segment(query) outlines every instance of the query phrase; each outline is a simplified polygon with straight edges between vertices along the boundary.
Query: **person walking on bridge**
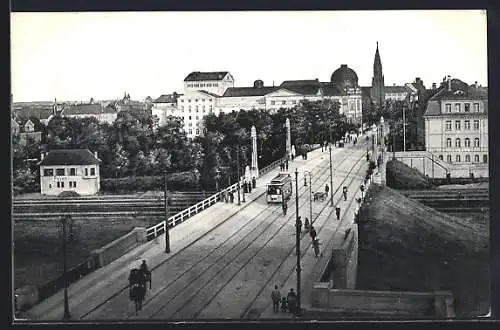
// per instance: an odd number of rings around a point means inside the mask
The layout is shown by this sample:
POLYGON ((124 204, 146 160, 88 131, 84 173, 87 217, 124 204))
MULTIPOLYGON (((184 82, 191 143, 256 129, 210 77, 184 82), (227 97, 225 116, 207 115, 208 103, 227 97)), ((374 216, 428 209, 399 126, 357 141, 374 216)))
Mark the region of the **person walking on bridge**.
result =
POLYGON ((317 233, 313 225, 311 225, 309 232, 310 235, 313 241, 314 241, 317 235, 317 233))
POLYGON ((340 220, 340 207, 337 206, 335 209, 335 213, 336 213, 337 220, 340 220))
POLYGON ((281 294, 279 290, 277 285, 276 284, 272 293, 271 292, 271 297, 273 304, 273 312, 275 313, 279 312, 279 305, 281 298, 281 294))
POLYGON ((329 187, 327 183, 325 186, 325 192, 328 197, 329 191, 329 187))
POLYGON ((296 313, 296 307, 297 297, 292 287, 290 290, 290 291, 287 296, 287 303, 290 314, 291 313, 295 315, 296 313))
POLYGON ((287 201, 285 200, 284 199, 282 203, 283 215, 286 216, 287 210, 287 201))
POLYGON ((347 201, 347 188, 345 185, 343 188, 343 193, 344 201, 347 201))

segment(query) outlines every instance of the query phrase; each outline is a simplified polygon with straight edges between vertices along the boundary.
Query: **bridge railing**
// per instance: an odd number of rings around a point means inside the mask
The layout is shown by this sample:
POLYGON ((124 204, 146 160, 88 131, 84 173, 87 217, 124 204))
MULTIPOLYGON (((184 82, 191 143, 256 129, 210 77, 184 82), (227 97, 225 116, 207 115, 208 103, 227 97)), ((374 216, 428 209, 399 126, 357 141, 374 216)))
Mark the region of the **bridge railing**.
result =
MULTIPOLYGON (((210 196, 204 200, 168 218, 167 221, 163 221, 158 224, 148 228, 146 232, 148 242, 165 233, 166 227, 166 223, 168 220, 168 228, 171 228, 181 223, 187 219, 210 207, 218 202, 222 196, 227 196, 228 193, 238 191, 238 182, 210 196)), ((267 166, 258 171, 260 176, 268 173, 279 165, 285 158, 280 158, 267 166)), ((240 182, 241 184, 241 177, 240 182)))

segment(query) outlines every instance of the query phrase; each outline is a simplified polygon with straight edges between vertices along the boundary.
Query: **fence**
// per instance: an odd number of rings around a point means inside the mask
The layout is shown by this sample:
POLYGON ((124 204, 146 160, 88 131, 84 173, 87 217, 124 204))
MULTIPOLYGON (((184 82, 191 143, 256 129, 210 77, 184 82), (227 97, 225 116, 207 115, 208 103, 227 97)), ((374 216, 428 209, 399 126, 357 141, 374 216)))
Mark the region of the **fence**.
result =
MULTIPOLYGON (((168 228, 171 228, 179 224, 209 207, 217 203, 222 198, 220 197, 228 194, 228 193, 237 191, 239 182, 238 182, 214 194, 202 201, 168 218, 168 228)), ((165 231, 166 221, 162 221, 162 222, 147 229, 146 235, 148 241, 152 240, 166 232, 165 231)), ((279 165, 286 158, 280 158, 267 166, 259 170, 259 175, 261 176, 268 173, 279 165)))

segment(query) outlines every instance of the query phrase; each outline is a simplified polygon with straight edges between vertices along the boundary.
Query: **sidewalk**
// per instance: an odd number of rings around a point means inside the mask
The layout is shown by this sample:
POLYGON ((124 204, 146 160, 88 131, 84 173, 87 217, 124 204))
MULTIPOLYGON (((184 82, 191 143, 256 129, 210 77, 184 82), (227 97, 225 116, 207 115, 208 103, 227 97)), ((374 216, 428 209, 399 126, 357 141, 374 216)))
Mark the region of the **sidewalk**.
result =
MULTIPOLYGON (((140 265, 141 260, 145 260, 153 273, 153 281, 155 281, 154 269, 164 261, 172 257, 181 250, 187 248, 209 231, 222 223, 265 193, 267 183, 281 171, 277 168, 257 179, 257 187, 245 195, 246 202, 238 206, 236 197, 234 203, 219 202, 211 207, 199 213, 182 223, 170 229, 170 240, 171 254, 165 254, 165 241, 163 235, 134 249, 120 258, 84 277, 79 281, 70 285, 68 289, 69 305, 72 321, 83 317, 90 311, 111 298, 128 285, 128 277, 130 269, 140 265)), ((63 289, 27 311, 28 318, 34 320, 61 320, 63 315, 63 289)), ((293 177, 295 169, 312 168, 324 160, 324 155, 320 149, 310 152, 308 161, 297 158, 289 163, 289 172, 293 177)))

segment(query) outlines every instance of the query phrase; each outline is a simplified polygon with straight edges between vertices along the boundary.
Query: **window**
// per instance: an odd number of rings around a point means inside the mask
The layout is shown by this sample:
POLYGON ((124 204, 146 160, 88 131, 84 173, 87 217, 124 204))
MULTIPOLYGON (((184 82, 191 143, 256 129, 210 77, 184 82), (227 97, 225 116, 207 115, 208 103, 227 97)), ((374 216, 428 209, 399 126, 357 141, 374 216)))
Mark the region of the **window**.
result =
POLYGON ((184 102, 184 99, 181 99, 181 102, 184 102))
POLYGON ((44 176, 53 176, 53 169, 44 169, 44 176))
POLYGON ((69 187, 72 188, 72 186, 73 182, 71 181, 69 181, 69 187))
POLYGON ((466 154, 468 155, 465 155, 465 162, 470 162, 470 155, 466 154))
POLYGON ((191 120, 192 118, 192 116, 188 116, 188 119, 191 120))
POLYGON ((474 103, 474 112, 479 112, 479 103, 474 103))
POLYGON ((458 164, 461 160, 461 159, 460 155, 456 155, 456 162, 458 162, 458 164))
POLYGON ((56 186, 58 187, 56 188, 60 188, 60 182, 57 182, 56 186))
POLYGON ((446 141, 446 147, 451 147, 452 144, 451 139, 452 138, 447 138, 446 141))
POLYGON ((470 112, 470 103, 465 103, 464 106, 464 112, 470 112))
POLYGON ((88 168, 85 168, 85 176, 88 176, 88 168))
POLYGON ((449 163, 453 162, 452 161, 451 155, 447 155, 447 162, 449 163))
POLYGON ((191 106, 189 106, 188 109, 189 112, 193 111, 192 110, 191 106))
POLYGON ((443 155, 439 155, 439 160, 443 161, 441 160, 443 160, 443 155))
POLYGON ((461 147, 461 143, 460 138, 457 138, 455 142, 455 147, 461 147))
POLYGON ((77 187, 76 182, 75 180, 73 183, 73 188, 76 188, 77 187))
POLYGON ((446 123, 445 130, 447 131, 451 131, 452 122, 450 121, 446 121, 446 123))
POLYGON ((487 163, 488 157, 487 155, 483 155, 483 163, 487 163))
POLYGON ((196 133, 198 136, 199 133, 199 129, 196 129, 196 133))
POLYGON ((180 110, 184 110, 184 106, 180 106, 180 110))
POLYGON ((475 138, 474 141, 474 147, 480 147, 480 142, 479 138, 475 138))
POLYGON ((192 134, 192 129, 189 129, 189 134, 192 134))
POLYGON ((464 146, 466 147, 470 147, 470 139, 469 138, 465 138, 464 142, 464 146))
POLYGON ((205 109, 205 105, 203 105, 202 107, 202 111, 204 114, 206 110, 205 109))
POLYGON ((282 105, 285 105, 286 104, 286 100, 284 100, 283 102, 282 100, 282 105))
POLYGON ((188 99, 188 102, 191 102, 191 99, 188 99))
POLYGON ((63 168, 59 168, 57 169, 56 170, 56 176, 64 176, 65 174, 65 169, 63 168))
POLYGON ((296 104, 296 100, 292 100, 292 104, 296 104))
POLYGON ((460 130, 461 128, 461 123, 458 119, 456 122, 455 120, 455 130, 460 130))
POLYGON ((61 182, 60 185, 61 183, 61 188, 64 188, 64 183, 62 180, 61 182))
POLYGON ((455 106, 455 112, 460 112, 461 110, 461 104, 460 103, 456 103, 455 106))
POLYGON ((473 126, 474 130, 479 130, 479 120, 474 120, 473 126))
POLYGON ((202 99, 202 102, 205 102, 205 99, 202 99))
POLYGON ((196 99, 195 98, 195 102, 198 102, 200 100, 196 99))
POLYGON ((52 187, 50 183, 49 185, 49 189, 53 188, 52 187))
POLYGON ((197 104, 196 108, 196 112, 199 112, 199 106, 197 104))
POLYGON ((451 113, 451 104, 447 104, 445 105, 446 111, 446 113, 451 113))
POLYGON ((210 105, 209 108, 209 112, 212 113, 212 105, 210 105))
POLYGON ((93 168, 90 168, 90 175, 92 176, 96 175, 95 172, 95 168, 91 167, 93 168))
POLYGON ((477 162, 479 162, 479 155, 475 155, 474 157, 474 161, 477 162))
POLYGON ((192 122, 190 122, 189 121, 188 126, 192 127, 192 122))
POLYGON ((275 101, 271 101, 271 105, 275 105, 275 101))
POLYGON ((464 123, 464 129, 466 130, 470 130, 470 122, 469 120, 465 120, 464 123))
POLYGON ((71 176, 75 176, 76 174, 76 168, 70 168, 69 175, 71 176))

